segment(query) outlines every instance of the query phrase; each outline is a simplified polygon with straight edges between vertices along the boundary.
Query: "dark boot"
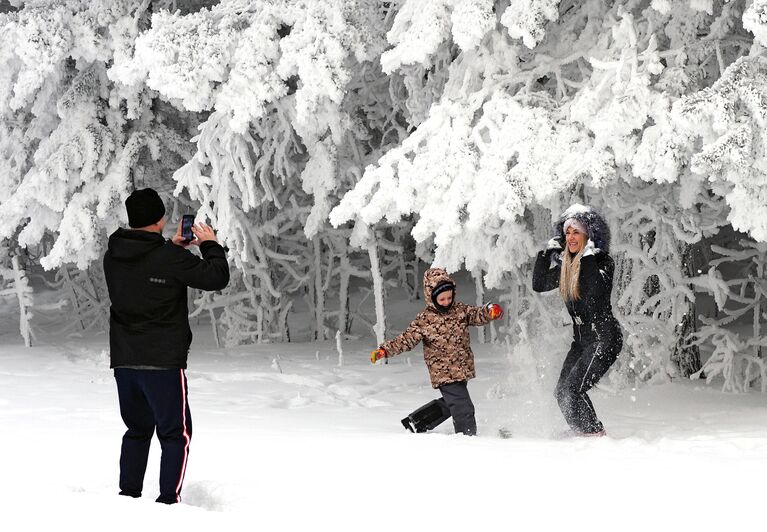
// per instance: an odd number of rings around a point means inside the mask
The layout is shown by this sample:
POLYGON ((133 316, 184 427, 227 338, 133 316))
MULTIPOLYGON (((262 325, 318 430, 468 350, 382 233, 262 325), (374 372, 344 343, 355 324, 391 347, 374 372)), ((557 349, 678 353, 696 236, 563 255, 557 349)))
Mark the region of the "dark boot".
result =
POLYGON ((401 420, 402 425, 411 432, 422 433, 435 428, 451 416, 450 412, 444 399, 437 399, 431 401, 414 411, 405 418, 401 420))

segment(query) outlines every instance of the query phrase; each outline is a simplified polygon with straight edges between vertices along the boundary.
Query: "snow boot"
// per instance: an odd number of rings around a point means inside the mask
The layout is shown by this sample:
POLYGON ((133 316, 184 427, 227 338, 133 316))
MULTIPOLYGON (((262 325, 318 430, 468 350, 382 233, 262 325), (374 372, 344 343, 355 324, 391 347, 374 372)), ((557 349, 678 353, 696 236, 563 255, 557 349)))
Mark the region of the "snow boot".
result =
POLYGON ((435 428, 451 416, 450 412, 443 398, 433 400, 414 411, 405 418, 401 420, 402 425, 409 431, 417 433, 422 433, 435 428))

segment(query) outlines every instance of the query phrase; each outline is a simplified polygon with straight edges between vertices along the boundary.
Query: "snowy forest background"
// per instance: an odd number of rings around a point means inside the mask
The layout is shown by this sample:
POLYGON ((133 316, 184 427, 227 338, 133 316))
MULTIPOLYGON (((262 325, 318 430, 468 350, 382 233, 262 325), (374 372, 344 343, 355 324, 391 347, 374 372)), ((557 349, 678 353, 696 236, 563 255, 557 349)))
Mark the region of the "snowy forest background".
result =
POLYGON ((352 337, 354 328, 369 336, 371 349, 388 334, 386 313, 395 286, 419 298, 422 271, 431 264, 468 272, 479 302, 496 295, 508 313, 479 340, 508 344, 510 353, 563 348, 561 302, 530 290, 532 257, 550 236, 552 221, 573 201, 602 210, 612 226, 616 264, 615 310, 626 333, 625 350, 608 379, 616 387, 692 376, 718 380, 726 391, 767 390, 767 279, 767 0, 558 1, 554 0, 187 0, 0 0, 0 298, 20 314, 20 332, 29 346, 37 335, 106 331, 109 305, 100 264, 108 234, 127 222, 122 201, 134 188, 153 187, 163 195, 172 223, 189 211, 210 222, 229 249, 234 276, 225 292, 193 295, 193 316, 208 319, 219 346, 352 337), (308 310, 310 326, 298 330, 289 317, 300 307, 308 310))

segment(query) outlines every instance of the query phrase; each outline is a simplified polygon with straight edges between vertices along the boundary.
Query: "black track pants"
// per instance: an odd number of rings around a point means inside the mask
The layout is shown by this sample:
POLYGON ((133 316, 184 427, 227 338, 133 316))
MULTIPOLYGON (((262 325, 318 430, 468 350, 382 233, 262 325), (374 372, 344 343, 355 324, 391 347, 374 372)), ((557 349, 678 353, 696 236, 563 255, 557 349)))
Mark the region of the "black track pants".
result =
POLYGON ((587 434, 600 432, 603 427, 586 392, 591 389, 608 370, 615 361, 622 348, 623 339, 617 320, 595 325, 574 325, 574 339, 569 352, 564 362, 555 392, 559 406, 570 428, 579 433, 587 434))
POLYGON ((187 384, 184 369, 145 370, 141 369, 116 368, 114 372, 117 385, 121 415, 127 428, 123 437, 120 460, 120 484, 121 494, 137 497, 141 495, 151 440, 155 429, 162 448, 160 470, 160 495, 156 501, 171 504, 179 501, 188 458, 192 427, 190 412, 187 400, 187 384))

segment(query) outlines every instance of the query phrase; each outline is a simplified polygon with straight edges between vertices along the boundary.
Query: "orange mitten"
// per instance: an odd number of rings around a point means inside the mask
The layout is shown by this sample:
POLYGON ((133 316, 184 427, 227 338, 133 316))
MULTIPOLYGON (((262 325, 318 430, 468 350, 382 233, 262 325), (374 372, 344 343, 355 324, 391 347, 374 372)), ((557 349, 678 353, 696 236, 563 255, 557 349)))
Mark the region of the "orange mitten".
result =
POLYGON ((488 311, 489 316, 491 320, 495 320, 501 318, 503 315, 503 311, 501 307, 497 304, 493 303, 489 303, 486 307, 488 311))
POLYGON ((380 348, 373 350, 371 353, 371 358, 370 356, 371 363, 375 364, 378 360, 385 358, 387 354, 385 350, 381 348, 380 348))

